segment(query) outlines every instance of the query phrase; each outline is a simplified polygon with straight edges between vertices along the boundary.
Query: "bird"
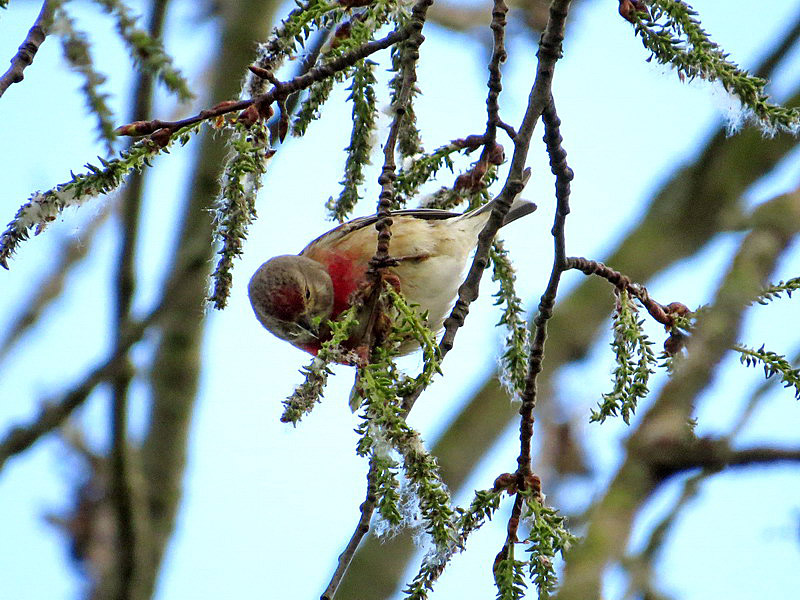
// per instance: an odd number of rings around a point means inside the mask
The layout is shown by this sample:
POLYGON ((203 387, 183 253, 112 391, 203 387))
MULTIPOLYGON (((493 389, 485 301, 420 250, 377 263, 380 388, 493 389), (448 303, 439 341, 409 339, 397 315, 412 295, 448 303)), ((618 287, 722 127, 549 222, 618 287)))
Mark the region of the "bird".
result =
MULTIPOLYGON (((314 355, 331 335, 326 322, 335 319, 351 306, 358 293, 368 284, 366 273, 376 250, 378 216, 374 214, 346 222, 314 239, 297 255, 280 255, 267 260, 256 271, 248 284, 248 295, 256 317, 263 327, 279 338, 314 355)), ((427 325, 438 333, 455 300, 469 256, 477 245, 479 234, 488 220, 497 199, 469 212, 457 213, 444 210, 419 208, 393 211, 389 251, 396 264, 388 268, 388 279, 420 314, 427 314, 427 325)), ((535 203, 516 197, 503 222, 503 226, 536 211, 535 203)), ((401 344, 399 354, 409 354, 418 347, 414 341, 401 344)), ((358 346, 362 333, 353 335, 345 345, 351 350, 358 346)), ((362 314, 359 319, 366 322, 367 317, 362 314)))

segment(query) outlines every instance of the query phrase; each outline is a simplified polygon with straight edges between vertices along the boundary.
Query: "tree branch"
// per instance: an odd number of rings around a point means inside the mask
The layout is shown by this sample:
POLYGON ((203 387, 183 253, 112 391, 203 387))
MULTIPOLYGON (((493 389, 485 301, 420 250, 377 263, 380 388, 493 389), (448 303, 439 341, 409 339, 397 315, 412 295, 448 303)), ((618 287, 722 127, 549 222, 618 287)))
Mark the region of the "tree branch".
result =
MULTIPOLYGON (((471 303, 478 297, 480 282, 488 262, 489 251, 496 235, 513 201, 524 187, 524 171, 534 127, 547 105, 542 100, 543 94, 549 103, 555 63, 561 56, 561 47, 570 0, 554 0, 551 6, 548 24, 542 37, 537 55, 539 59, 536 77, 529 96, 528 105, 519 130, 513 134, 514 150, 508 175, 503 188, 497 197, 495 206, 484 228, 480 234, 474 258, 466 277, 459 289, 456 303, 449 316, 444 322, 444 333, 439 345, 442 359, 452 349, 457 331, 464 324, 471 303)), ((498 2, 493 13, 494 50, 490 64, 489 95, 487 99, 487 129, 482 141, 486 145, 481 159, 493 150, 486 141, 493 140, 496 126, 503 126, 497 106, 497 95, 500 90, 499 65, 505 52, 501 33, 504 21, 503 2, 498 2)), ((404 399, 404 410, 409 411, 421 393, 420 388, 404 399)))
POLYGON ((0 98, 12 84, 21 82, 24 78, 24 70, 32 63, 39 48, 45 39, 52 25, 55 11, 61 3, 61 0, 45 0, 37 17, 16 54, 10 61, 11 65, 8 69, 0 78, 0 98))
POLYGON ((568 257, 566 261, 566 268, 579 270, 587 275, 595 275, 608 281, 621 291, 626 291, 639 300, 649 313, 655 320, 669 328, 673 325, 673 314, 679 313, 686 314, 689 309, 678 303, 672 303, 666 306, 659 303, 652 299, 644 286, 633 282, 630 278, 600 262, 580 257, 568 257))
POLYGON ((477 249, 465 281, 459 289, 458 299, 450 315, 444 322, 445 331, 440 346, 443 358, 452 347, 457 331, 463 325, 469 310, 469 306, 478 296, 480 281, 487 264, 490 246, 506 215, 513 200, 523 189, 523 173, 534 127, 550 99, 552 81, 555 64, 560 57, 566 19, 569 10, 570 0, 554 0, 551 5, 548 24, 543 34, 537 55, 539 59, 536 77, 529 96, 528 106, 514 141, 514 152, 505 185, 497 198, 497 202, 487 223, 480 235, 477 249))
POLYGON ((367 478, 367 487, 366 498, 360 506, 361 515, 354 531, 346 547, 339 556, 337 567, 326 589, 321 596, 320 600, 333 600, 340 583, 353 559, 360 542, 370 529, 370 522, 376 506, 376 484, 375 479, 377 472, 374 458, 371 458, 367 478))
MULTIPOLYGON (((379 301, 383 288, 383 271, 395 262, 389 255, 392 220, 390 214, 394 201, 395 160, 394 155, 401 123, 406 113, 416 78, 415 64, 419 57, 419 48, 425 39, 422 33, 427 10, 433 4, 433 0, 418 0, 412 10, 411 19, 404 29, 409 31, 408 44, 402 59, 407 62, 401 67, 403 75, 400 91, 393 106, 394 116, 384 147, 384 163, 378 181, 381 187, 377 209, 378 220, 375 226, 378 233, 376 251, 370 262, 366 277, 371 278, 373 287, 367 306, 370 317, 366 335, 370 352, 375 341, 374 328, 379 309, 379 301)), ((335 594, 341 580, 354 557, 360 541, 369 530, 370 519, 375 508, 375 479, 377 472, 375 461, 371 458, 367 488, 367 498, 361 506, 361 517, 347 546, 340 556, 337 568, 327 588, 321 597, 322 600, 331 600, 335 594)))
POLYGON ((793 25, 775 47, 770 50, 766 57, 754 71, 755 76, 766 79, 770 79, 774 71, 787 55, 794 47, 800 36, 800 11, 796 16, 793 25))
MULTIPOLYGON (((152 395, 151 409, 141 451, 152 537, 147 573, 143 573, 145 592, 152 595, 181 500, 189 427, 198 389, 198 379, 201 363, 201 345, 204 328, 204 305, 214 248, 212 241, 212 210, 221 170, 227 150, 222 139, 207 132, 196 149, 198 159, 192 172, 184 206, 178 220, 174 251, 167 259, 167 276, 162 286, 165 307, 158 347, 153 356, 149 382, 152 395)), ((207 96, 218 98, 236 97, 240 90, 240 80, 233 73, 244 73, 252 58, 253 40, 263 37, 277 7, 275 3, 258 0, 242 0, 231 5, 225 16, 215 48, 210 54, 215 59, 211 72, 216 73, 207 96)))
POLYGON ((140 340, 149 327, 161 316, 162 308, 158 307, 145 318, 129 327, 124 337, 105 362, 91 371, 83 380, 70 391, 63 395, 59 401, 43 406, 37 418, 29 425, 13 427, 0 442, 0 470, 9 458, 26 450, 43 436, 61 425, 70 415, 77 408, 85 401, 96 386, 115 376, 124 365, 124 357, 129 348, 140 340))
POLYGON ((743 449, 732 449, 728 439, 701 438, 689 440, 658 440, 642 449, 641 456, 649 465, 654 477, 660 482, 675 475, 690 470, 699 469, 718 471, 731 467, 747 467, 784 462, 800 462, 800 448, 787 449, 768 447, 755 447, 743 449))
POLYGON ((800 228, 800 191, 775 199, 757 209, 757 225, 742 243, 730 269, 718 290, 713 304, 690 339, 688 346, 688 356, 665 386, 643 418, 640 426, 628 439, 626 458, 603 497, 591 511, 588 531, 583 541, 567 554, 565 572, 559 598, 569 600, 600 596, 600 581, 606 565, 622 558, 634 519, 642 505, 674 467, 659 465, 664 449, 690 443, 692 439, 687 422, 690 417, 695 399, 709 383, 716 365, 738 336, 744 311, 759 291, 793 236, 800 228))
POLYGON ((552 315, 561 275, 567 268, 566 256, 565 223, 570 210, 569 203, 570 183, 574 175, 566 160, 566 152, 561 145, 563 140, 560 134, 560 123, 552 97, 542 115, 545 131, 544 139, 549 157, 551 169, 556 178, 556 209, 552 231, 554 242, 554 258, 548 285, 540 300, 537 315, 533 322, 534 332, 528 363, 525 387, 521 395, 522 404, 519 409, 520 419, 520 452, 517 459, 518 466, 515 476, 516 500, 507 526, 508 534, 501 555, 509 556, 509 544, 516 543, 523 500, 520 492, 533 487, 537 493, 541 493, 539 480, 532 474, 531 461, 531 447, 534 419, 533 413, 537 397, 537 378, 542 369, 548 322, 552 315))
MULTIPOLYGON (((144 600, 141 573, 146 567, 150 530, 145 491, 138 483, 143 480, 137 453, 130 446, 128 439, 128 395, 134 372, 129 356, 127 352, 122 358, 123 364, 112 381, 112 402, 111 421, 112 443, 110 454, 110 478, 111 502, 115 511, 117 530, 115 568, 104 576, 99 586, 116 590, 116 597, 122 600, 144 600)), ((137 170, 129 178, 120 203, 120 243, 114 284, 116 300, 114 330, 115 341, 119 344, 131 324, 131 308, 136 287, 135 260, 145 173, 137 170)), ((136 77, 132 114, 133 120, 143 120, 150 116, 153 97, 154 75, 142 69, 136 77)), ((147 33, 155 40, 161 40, 168 0, 153 0, 147 33)))
POLYGON ((381 287, 378 283, 380 270, 394 263, 389 255, 389 245, 391 237, 390 227, 392 223, 390 212, 394 202, 394 191, 393 186, 396 166, 394 158, 398 135, 402 120, 407 111, 411 92, 416 81, 416 73, 415 64, 419 57, 419 48, 425 38, 421 33, 425 20, 426 13, 433 0, 419 0, 414 6, 409 23, 399 31, 407 31, 408 47, 404 55, 402 69, 404 74, 400 92, 392 108, 395 114, 384 147, 384 162, 378 182, 381 186, 377 210, 378 220, 375 225, 378 232, 377 248, 374 256, 370 262, 369 272, 375 280, 375 289, 378 294, 381 287))
POLYGON ((54 263, 44 277, 33 285, 31 292, 21 303, 15 316, 10 319, 12 325, 0 341, 0 364, 13 349, 26 332, 39 322, 39 320, 52 303, 62 295, 68 275, 89 254, 96 234, 116 207, 116 202, 112 201, 102 207, 75 235, 65 239, 53 254, 54 263))
POLYGON ((154 120, 130 123, 117 129, 117 135, 140 136, 149 135, 159 132, 165 132, 163 137, 167 137, 181 128, 233 112, 242 111, 252 106, 267 107, 277 101, 285 99, 291 94, 307 88, 314 83, 330 77, 334 74, 356 64, 358 61, 408 38, 414 33, 414 19, 407 26, 394 31, 383 38, 369 42, 327 63, 311 69, 305 73, 271 88, 268 92, 246 100, 222 102, 191 117, 175 121, 154 120))
MULTIPOLYGON (((766 139, 756 129, 746 129, 735 136, 728 136, 722 123, 692 155, 685 158, 686 164, 654 191, 640 223, 608 253, 605 260, 638 281, 646 282, 678 261, 690 256, 731 223, 730 216, 739 214, 737 203, 743 190, 772 169, 797 143, 793 136, 782 134, 766 139)), ((517 411, 507 402, 496 373, 492 372, 434 444, 431 452, 439 459, 443 479, 452 490, 461 490, 488 448, 495 444, 512 419, 519 419, 517 411)), ((603 288, 596 277, 584 279, 577 288, 559 301, 559 306, 548 326, 546 369, 538 377, 539 392, 550 400, 537 406, 538 431, 555 414, 563 416, 556 397, 548 394, 554 375, 564 365, 584 358, 608 319, 608 304, 596 301, 603 288)), ((362 546, 339 591, 347 597, 359 597, 364 588, 374 590, 376 595, 390 596, 417 550, 408 536, 400 535, 387 541, 369 537, 362 546)), ((800 95, 795 92, 789 103, 800 103, 800 95)), ((548 477, 548 486, 555 482, 548 477)))

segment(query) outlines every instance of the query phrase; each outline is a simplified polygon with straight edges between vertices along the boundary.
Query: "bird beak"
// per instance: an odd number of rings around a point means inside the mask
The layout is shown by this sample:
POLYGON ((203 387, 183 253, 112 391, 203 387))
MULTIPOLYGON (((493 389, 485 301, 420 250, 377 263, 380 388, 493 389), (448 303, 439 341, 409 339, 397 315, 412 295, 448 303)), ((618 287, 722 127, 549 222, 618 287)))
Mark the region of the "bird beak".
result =
POLYGON ((318 338, 318 331, 313 326, 309 319, 305 317, 300 317, 295 323, 300 330, 304 333, 316 339, 318 338))

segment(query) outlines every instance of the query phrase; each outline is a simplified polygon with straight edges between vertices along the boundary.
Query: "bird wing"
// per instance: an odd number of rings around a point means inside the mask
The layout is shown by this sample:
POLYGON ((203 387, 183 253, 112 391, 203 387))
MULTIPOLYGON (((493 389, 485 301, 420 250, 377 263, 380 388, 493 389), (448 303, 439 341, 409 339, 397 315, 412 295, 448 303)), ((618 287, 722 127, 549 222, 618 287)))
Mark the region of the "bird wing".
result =
MULTIPOLYGON (((377 221, 374 215, 357 219, 338 227, 314 240, 300 254, 323 264, 330 274, 334 287, 334 316, 349 305, 351 294, 364 283, 364 275, 376 250, 377 240, 377 230, 369 226, 377 221)), ((439 236, 431 229, 432 225, 460 215, 446 211, 416 209, 405 211, 396 211, 391 214, 394 219, 390 249, 392 256, 402 264, 422 261, 438 251, 439 236)))
MULTIPOLYGON (((373 214, 354 219, 342 224, 311 241, 299 254, 307 256, 307 252, 321 243, 324 246, 336 244, 341 239, 357 230, 373 225, 379 220, 377 214, 373 214)), ((417 209, 405 209, 391 212, 391 217, 402 216, 408 216, 425 220, 437 220, 453 218, 461 215, 461 213, 437 209, 415 208, 417 209)))

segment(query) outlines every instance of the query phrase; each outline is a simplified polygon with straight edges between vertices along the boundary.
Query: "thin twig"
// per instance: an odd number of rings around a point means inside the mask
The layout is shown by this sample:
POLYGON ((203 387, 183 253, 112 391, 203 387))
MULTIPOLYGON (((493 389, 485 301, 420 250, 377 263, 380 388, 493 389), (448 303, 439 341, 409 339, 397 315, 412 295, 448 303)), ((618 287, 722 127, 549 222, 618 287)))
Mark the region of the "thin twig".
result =
MULTIPOLYGON (((296 70, 297 76, 304 75, 315 66, 325 44, 330 36, 331 30, 328 29, 320 31, 305 58, 301 61, 296 70)), ((289 96, 286 100, 286 111, 287 115, 294 114, 300 102, 301 95, 298 92, 289 96)), ((280 114, 272 119, 268 125, 270 132, 270 140, 274 140, 278 138, 279 134, 280 120, 280 114)))
MULTIPOLYGON (((561 145, 563 140, 560 134, 560 123, 552 97, 551 102, 542 114, 545 127, 544 139, 549 157, 551 169, 556 178, 556 210, 552 232, 554 240, 554 259, 548 284, 540 300, 538 311, 533 324, 535 328, 524 389, 521 395, 522 405, 520 409, 521 420, 520 429, 521 448, 518 460, 520 478, 530 474, 531 453, 530 448, 533 424, 532 412, 535 405, 537 392, 537 378, 542 369, 542 363, 547 335, 547 322, 552 315, 561 275, 566 268, 566 257, 565 223, 570 210, 569 203, 570 183, 574 175, 566 160, 566 152, 561 145)), ((517 485, 524 485, 521 478, 517 485)))
MULTIPOLYGON (((567 556, 562 585, 558 597, 563 600, 599 596, 605 567, 622 558, 635 517, 644 502, 668 475, 681 469, 680 458, 687 450, 679 441, 693 438, 688 423, 698 396, 708 385, 717 365, 738 336, 742 326, 744 312, 762 288, 762 282, 768 278, 800 226, 795 208, 800 195, 796 192, 774 199, 762 206, 756 226, 742 242, 731 266, 716 293, 713 303, 687 343, 687 356, 641 418, 640 426, 626 442, 627 454, 602 499, 595 503, 590 513, 588 530, 582 542, 570 550, 567 556), (672 461, 664 460, 673 448, 677 450, 672 461)), ((722 462, 710 452, 710 458, 695 457, 694 466, 750 464, 765 458, 764 453, 749 453, 730 456, 722 462)), ((771 458, 791 460, 785 455, 772 454, 771 458)))
MULTIPOLYGON (((487 83, 488 91, 486 103, 487 109, 487 118, 485 132, 480 138, 483 147, 480 158, 471 170, 459 176, 454 186, 456 192, 461 191, 462 185, 473 192, 485 187, 484 178, 489 171, 490 164, 496 165, 501 164, 504 158, 503 148, 496 143, 497 128, 501 127, 508 132, 513 130, 500 119, 499 96, 502 90, 502 79, 500 66, 506 59, 505 41, 506 15, 509 9, 503 0, 494 0, 491 23, 490 28, 493 34, 493 49, 488 67, 489 75, 487 83)), ((510 137, 514 138, 516 134, 509 133, 510 137)))
POLYGON ((588 275, 594 275, 605 279, 614 285, 619 290, 628 292, 639 300, 649 313, 655 320, 669 328, 673 325, 672 308, 676 307, 677 303, 665 306, 657 302, 650 297, 645 287, 632 281, 630 278, 600 262, 580 257, 568 257, 566 261, 566 268, 579 270, 588 275))
MULTIPOLYGON (((483 230, 479 235, 477 249, 467 275, 458 292, 458 298, 450 314, 444 322, 444 333, 439 345, 442 359, 452 349, 457 331, 464 323, 469 311, 470 304, 478 297, 481 278, 488 264, 489 251, 496 235, 513 201, 523 189, 525 166, 534 128, 551 97, 552 80, 556 61, 561 57, 561 48, 570 0, 554 0, 550 8, 550 17, 542 37, 537 55, 539 59, 536 77, 530 92, 526 111, 518 131, 505 127, 495 111, 494 102, 487 97, 488 122, 507 130, 514 141, 514 150, 508 175, 503 188, 496 199, 495 206, 483 230), (498 122, 492 120, 495 115, 498 122)), ((495 32, 495 46, 492 60, 497 60, 497 67, 490 67, 490 97, 492 93, 493 79, 499 73, 499 59, 502 55, 501 37, 495 32)), ((423 389, 419 388, 404 399, 404 410, 410 411, 423 389)), ((492 13, 499 27, 502 9, 492 13)))
POLYGON ((477 249, 466 279, 460 288, 457 301, 450 315, 444 322, 445 332, 439 346, 443 357, 452 348, 457 331, 462 326, 469 311, 469 306, 478 296, 480 281, 488 261, 488 256, 491 244, 507 213, 514 198, 523 190, 523 174, 534 127, 550 99, 552 80, 555 64, 561 55, 561 47, 570 0, 554 0, 550 9, 550 19, 541 40, 538 54, 539 60, 536 78, 529 95, 528 105, 520 127, 514 139, 514 152, 505 185, 496 200, 495 207, 486 225, 480 235, 477 249))
POLYGON ((424 40, 421 32, 424 25, 426 13, 433 0, 419 0, 412 9, 411 18, 403 30, 408 31, 408 45, 403 55, 405 63, 401 68, 404 74, 399 93, 392 108, 394 116, 384 147, 384 161, 378 181, 381 187, 376 213, 378 218, 375 227, 378 233, 376 251, 369 263, 366 277, 372 280, 372 291, 366 302, 366 309, 369 316, 365 337, 365 343, 371 350, 375 341, 374 328, 379 310, 378 301, 383 288, 382 281, 386 268, 396 264, 396 260, 390 257, 389 253, 392 219, 390 215, 394 200, 394 183, 396 176, 395 149, 402 120, 407 111, 407 107, 416 78, 415 64, 419 57, 419 48, 424 40))
POLYGON ((371 518, 376 506, 376 487, 375 478, 377 474, 377 468, 373 457, 371 458, 367 478, 367 487, 366 498, 360 506, 361 515, 357 525, 346 547, 339 557, 337 567, 326 589, 321 596, 321 600, 333 600, 340 583, 353 559, 360 542, 369 530, 371 518))
MULTIPOLYGON (((407 47, 403 55, 404 61, 408 61, 401 67, 404 74, 400 90, 393 108, 394 118, 384 146, 384 163, 378 181, 381 187, 377 211, 378 219, 375 226, 378 231, 376 253, 370 261, 366 277, 372 278, 372 292, 367 302, 367 309, 370 315, 366 333, 366 340, 371 348, 375 341, 374 328, 380 308, 378 303, 382 290, 382 280, 385 269, 394 263, 389 254, 392 221, 390 214, 394 199, 395 161, 395 149, 401 122, 407 111, 407 107, 416 78, 415 64, 419 57, 419 48, 425 39, 421 32, 425 22, 426 12, 434 0, 419 0, 413 8, 410 20, 404 29, 409 31, 407 47)), ((355 555, 356 550, 362 538, 368 532, 370 519, 375 507, 375 481, 377 467, 371 459, 368 477, 367 498, 361 506, 361 518, 347 546, 340 556, 337 568, 320 600, 332 600, 340 582, 355 555)))
MULTIPOLYGON (((777 378, 767 378, 752 392, 747 402, 741 411, 726 437, 732 440, 742 432, 765 397, 768 392, 772 391, 778 382, 777 378)), ((800 352, 796 352, 790 362, 796 367, 800 366, 800 352)))
POLYGON ((232 112, 241 111, 252 106, 268 107, 273 103, 310 86, 314 83, 330 77, 336 73, 354 65, 362 59, 408 38, 414 34, 416 21, 412 19, 405 27, 395 30, 383 38, 369 42, 329 62, 313 68, 307 72, 277 86, 273 86, 268 92, 253 98, 232 102, 224 102, 185 119, 174 121, 153 120, 142 122, 136 122, 123 126, 117 130, 118 135, 127 135, 136 136, 149 135, 161 130, 170 134, 184 127, 206 120, 212 119, 232 112))
POLYGON ((505 39, 506 15, 508 11, 508 7, 503 0, 494 0, 494 5, 492 13, 492 21, 490 27, 493 34, 493 49, 488 68, 490 74, 487 84, 489 91, 486 102, 487 108, 487 119, 484 154, 488 151, 488 147, 493 146, 496 136, 496 130, 501 121, 499 111, 499 104, 498 99, 502 89, 500 65, 506 60, 505 39))
POLYGON ((424 25, 426 13, 433 0, 419 0, 414 6, 410 20, 404 29, 409 30, 407 46, 403 55, 403 78, 400 91, 392 108, 394 116, 384 147, 384 163, 378 181, 381 187, 377 209, 378 220, 375 225, 378 232, 377 248, 374 256, 371 260, 369 272, 374 277, 391 262, 389 255, 389 245, 391 237, 390 227, 392 223, 390 213, 394 200, 393 184, 396 176, 395 148, 402 120, 408 109, 408 104, 413 87, 417 79, 415 65, 419 57, 419 48, 424 40, 421 32, 424 25))
POLYGON ((24 70, 32 63, 39 48, 45 39, 52 25, 55 11, 62 2, 59 0, 45 0, 36 19, 14 57, 10 61, 11 65, 8 69, 0 78, 0 98, 12 84, 21 82, 24 78, 24 70))
MULTIPOLYGON (((307 0, 298 4, 296 8, 288 14, 284 20, 274 29, 268 41, 259 49, 259 58, 256 62, 256 66, 272 71, 276 71, 282 64, 284 57, 282 50, 282 40, 286 39, 287 26, 295 17, 305 12, 312 4, 313 0, 307 0)), ((244 87, 244 91, 250 96, 256 96, 263 92, 260 80, 249 75, 244 87)))
POLYGON ((573 178, 573 173, 566 160, 566 152, 561 145, 563 140, 560 134, 560 123, 552 97, 542 116, 545 128, 544 139, 549 157, 551 170, 556 178, 555 194, 556 198, 556 210, 552 232, 554 240, 554 259, 548 284, 540 300, 537 314, 533 322, 534 330, 524 389, 520 396, 522 403, 519 410, 520 417, 520 451, 517 459, 518 467, 516 473, 517 498, 508 525, 507 545, 516 541, 519 521, 523 500, 520 491, 526 490, 532 483, 531 452, 534 419, 533 412, 537 398, 537 378, 542 369, 547 332, 547 324, 552 315, 561 276, 567 266, 566 257, 565 223, 570 210, 569 203, 570 183, 573 178))

